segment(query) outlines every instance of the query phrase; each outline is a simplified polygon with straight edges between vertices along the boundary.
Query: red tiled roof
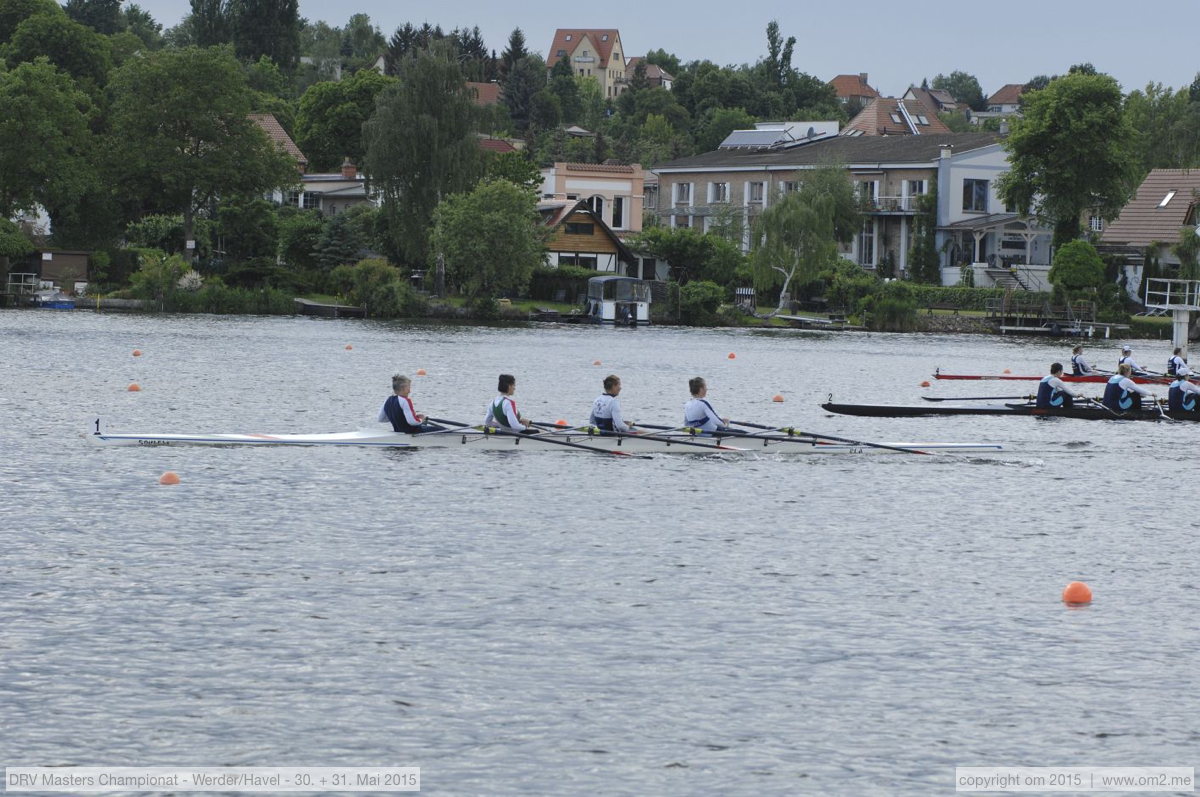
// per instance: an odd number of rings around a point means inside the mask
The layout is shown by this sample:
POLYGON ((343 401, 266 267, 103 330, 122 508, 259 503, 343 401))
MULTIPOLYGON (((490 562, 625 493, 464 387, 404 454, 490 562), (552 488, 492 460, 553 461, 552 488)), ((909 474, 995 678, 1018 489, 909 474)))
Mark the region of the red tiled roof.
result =
POLYGON ((268 136, 272 140, 284 151, 296 159, 302 170, 307 167, 308 160, 294 142, 273 114, 250 114, 249 118, 261 127, 268 136))
POLYGON ((475 104, 479 106, 487 106, 494 105, 500 102, 500 87, 498 83, 490 82, 472 82, 468 81, 466 84, 469 92, 471 92, 475 104))
POLYGON ((489 138, 480 138, 479 143, 480 149, 500 153, 516 152, 518 149, 505 139, 489 138))
POLYGON ((1000 89, 988 98, 988 104, 996 105, 1007 104, 1017 104, 1024 89, 1024 84, 1007 84, 1000 89))
POLYGON ((864 75, 857 74, 851 75, 847 74, 834 77, 829 83, 834 89, 839 99, 846 99, 852 97, 864 97, 873 98, 881 96, 876 90, 868 85, 864 75))
POLYGON ((586 35, 596 49, 596 55, 599 60, 598 68, 603 69, 607 68, 613 44, 619 39, 619 31, 615 29, 557 29, 546 60, 547 68, 552 68, 559 59, 558 52, 563 49, 569 54, 577 47, 581 39, 586 35))
POLYGON ((563 164, 565 169, 569 171, 592 172, 610 172, 627 173, 631 174, 635 172, 633 166, 622 164, 599 164, 567 162, 563 164))
POLYGON ((918 100, 899 100, 895 98, 875 98, 843 129, 841 135, 850 135, 856 133, 861 135, 878 136, 942 134, 952 132, 941 120, 918 100), (898 107, 902 102, 916 128, 915 133, 908 125, 898 107), (929 124, 921 125, 918 116, 923 116, 929 124), (893 113, 899 118, 899 122, 892 118, 893 113))
POLYGON ((1180 229, 1187 224, 1190 208, 1197 202, 1196 195, 1200 190, 1200 170, 1154 169, 1144 180, 1131 200, 1121 211, 1117 219, 1107 225, 1101 236, 1103 243, 1130 245, 1144 247, 1156 242, 1173 244, 1178 241, 1180 229), (1159 207, 1171 191, 1175 192, 1165 206, 1159 207))

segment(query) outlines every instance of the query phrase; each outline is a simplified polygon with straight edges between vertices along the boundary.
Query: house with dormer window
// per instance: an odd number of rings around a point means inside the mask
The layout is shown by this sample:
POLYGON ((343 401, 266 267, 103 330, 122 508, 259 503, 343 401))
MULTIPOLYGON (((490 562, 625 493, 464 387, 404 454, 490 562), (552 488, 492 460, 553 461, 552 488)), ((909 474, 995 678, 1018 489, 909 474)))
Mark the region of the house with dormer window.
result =
POLYGON ((546 60, 547 70, 551 69, 561 60, 567 60, 578 77, 596 77, 605 98, 616 98, 628 85, 625 56, 618 29, 557 29, 546 60))

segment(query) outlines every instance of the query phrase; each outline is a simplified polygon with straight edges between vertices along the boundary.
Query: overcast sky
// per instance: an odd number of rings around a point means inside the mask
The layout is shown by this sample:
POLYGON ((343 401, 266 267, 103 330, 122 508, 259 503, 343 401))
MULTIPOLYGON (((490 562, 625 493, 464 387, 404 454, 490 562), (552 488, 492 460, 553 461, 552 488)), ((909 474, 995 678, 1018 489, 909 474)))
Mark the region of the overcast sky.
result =
MULTIPOLYGON (((556 27, 617 28, 629 57, 662 47, 684 61, 707 59, 722 64, 753 63, 765 54, 765 26, 777 18, 784 36, 797 38, 793 66, 825 81, 844 73, 868 73, 870 84, 886 96, 899 96, 912 84, 960 69, 976 76, 986 96, 1008 83, 1023 83, 1035 75, 1063 73, 1073 64, 1087 61, 1116 78, 1126 92, 1154 81, 1176 88, 1190 84, 1200 67, 1200 34, 1196 29, 1198 5, 1194 0, 1005 0, 995 3, 933 3, 926 0, 860 0, 837 4, 801 0, 787 4, 757 0, 695 0, 691 2, 595 4, 573 8, 550 0, 520 0, 514 4, 487 0, 450 0, 439 4, 370 0, 329 1, 299 0, 302 17, 340 27, 355 13, 366 13, 386 37, 405 22, 438 24, 447 31, 456 27, 479 27, 489 47, 501 53, 512 29, 520 26, 530 49, 546 56, 556 27)), ((190 10, 189 0, 134 0, 166 28, 177 24, 190 10)))

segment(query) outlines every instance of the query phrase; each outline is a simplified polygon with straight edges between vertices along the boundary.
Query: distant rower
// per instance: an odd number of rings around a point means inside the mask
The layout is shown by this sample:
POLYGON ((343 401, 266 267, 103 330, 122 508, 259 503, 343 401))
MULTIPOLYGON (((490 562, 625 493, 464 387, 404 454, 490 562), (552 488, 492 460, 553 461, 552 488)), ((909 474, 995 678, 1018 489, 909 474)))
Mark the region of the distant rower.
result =
POLYGON ((1197 399, 1200 394, 1200 386, 1188 380, 1191 373, 1190 369, 1186 364, 1178 367, 1175 381, 1170 384, 1168 395, 1168 410, 1172 412, 1194 412, 1198 410, 1197 399))
POLYGON ((727 431, 729 420, 725 418, 721 418, 710 402, 706 399, 707 391, 706 381, 701 377, 695 377, 689 380, 689 388, 692 398, 684 404, 684 426, 695 428, 707 433, 719 431, 727 431))
POLYGON ((1183 347, 1176 347, 1171 358, 1169 359, 1166 373, 1173 376, 1178 374, 1181 367, 1187 369, 1187 361, 1182 355, 1183 347))
POLYGON ((1149 375, 1135 362, 1132 356, 1132 348, 1127 345, 1122 348, 1122 356, 1119 358, 1118 365, 1125 364, 1130 366, 1132 376, 1137 376, 1141 377, 1149 375))
POLYGON ((1116 412, 1141 409, 1141 397, 1154 398, 1153 394, 1143 387, 1138 385, 1131 379, 1132 369, 1129 364, 1123 362, 1118 367, 1118 373, 1112 376, 1106 385, 1103 401, 1103 405, 1116 412))
POLYGON ((1051 365, 1050 374, 1042 379, 1039 384, 1036 400, 1036 407, 1043 409, 1070 408, 1074 406, 1074 398, 1082 399, 1084 396, 1071 390, 1060 378, 1063 372, 1063 367, 1061 363, 1056 362, 1051 365))
POLYGON ((1087 363, 1083 356, 1083 345, 1081 344, 1074 347, 1071 359, 1073 376, 1089 375, 1097 372, 1087 363))

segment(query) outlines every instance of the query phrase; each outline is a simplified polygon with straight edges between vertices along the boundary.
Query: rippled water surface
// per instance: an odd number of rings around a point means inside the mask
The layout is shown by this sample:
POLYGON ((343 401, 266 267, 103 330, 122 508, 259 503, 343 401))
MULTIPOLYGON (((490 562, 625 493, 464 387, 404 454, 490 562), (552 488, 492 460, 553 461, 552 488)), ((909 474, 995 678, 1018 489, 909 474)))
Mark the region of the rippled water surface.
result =
MULTIPOLYGON (((1040 372, 1070 354, 1064 343, 992 338, 665 329, 486 328, 245 317, 153 317, 0 310, 0 523, 0 762, 18 765, 419 765, 424 791, 437 794, 950 794, 955 765, 1194 765, 1200 748, 1194 464, 1200 426, 1020 418, 873 419, 824 416, 818 402, 916 403, 921 395, 1021 395, 1032 383, 921 383, 938 366, 949 372, 1040 372), (502 371, 517 374, 519 408, 534 419, 582 421, 605 373, 620 373, 627 417, 676 424, 691 375, 706 375, 716 407, 732 417, 868 440, 978 440, 1008 445, 1003 456, 676 457, 625 460, 588 454, 332 448, 100 448, 85 439, 97 416, 113 432, 339 432, 371 425, 394 372, 417 371, 413 399, 432 416, 478 421, 502 371), (1058 601, 1062 586, 1076 578, 1092 584, 1095 603, 1073 611, 1058 601), (156 483, 168 468, 183 480, 172 488, 156 483)), ((1167 345, 1141 344, 1145 362, 1168 357, 1167 345)), ((1116 348, 1096 342, 1094 360, 1116 359, 1116 348)))

